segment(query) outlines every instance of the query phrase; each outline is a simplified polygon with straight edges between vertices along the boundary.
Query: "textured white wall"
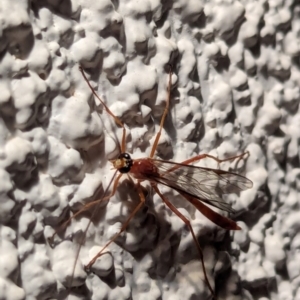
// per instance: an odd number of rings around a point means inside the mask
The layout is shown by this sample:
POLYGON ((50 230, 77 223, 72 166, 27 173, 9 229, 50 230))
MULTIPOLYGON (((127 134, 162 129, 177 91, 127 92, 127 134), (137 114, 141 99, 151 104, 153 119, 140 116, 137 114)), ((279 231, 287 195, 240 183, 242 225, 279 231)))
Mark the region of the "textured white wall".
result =
MULTIPOLYGON (((221 167, 243 174, 254 182, 253 188, 238 195, 229 195, 225 200, 232 202, 242 232, 228 233, 211 223, 172 190, 162 187, 162 191, 191 222, 203 246, 208 275, 219 299, 300 299, 300 262, 299 159, 300 115, 298 111, 300 78, 300 5, 293 1, 280 1, 122 0, 2 0, 0 4, 1 33, 0 58, 0 299, 65 299, 69 293, 68 299, 165 299, 209 299, 211 295, 203 280, 203 271, 191 235, 180 219, 172 214, 147 184, 147 206, 136 215, 117 243, 113 243, 95 266, 94 273, 87 275, 83 267, 120 228, 139 199, 128 181, 122 181, 116 195, 99 209, 85 236, 91 213, 83 213, 56 237, 53 250, 46 241, 60 224, 84 204, 100 198, 114 174, 109 161, 119 153, 118 145, 122 132, 91 93, 78 68, 80 63, 99 95, 127 127, 127 151, 136 158, 149 155, 167 95, 168 63, 173 66, 171 107, 158 148, 159 157, 179 162, 200 153, 209 153, 222 159, 249 150, 249 159, 236 164, 223 163, 221 167), (73 273, 78 245, 83 236, 87 241, 82 247, 73 273)), ((205 160, 200 165, 217 167, 211 160, 205 160)))

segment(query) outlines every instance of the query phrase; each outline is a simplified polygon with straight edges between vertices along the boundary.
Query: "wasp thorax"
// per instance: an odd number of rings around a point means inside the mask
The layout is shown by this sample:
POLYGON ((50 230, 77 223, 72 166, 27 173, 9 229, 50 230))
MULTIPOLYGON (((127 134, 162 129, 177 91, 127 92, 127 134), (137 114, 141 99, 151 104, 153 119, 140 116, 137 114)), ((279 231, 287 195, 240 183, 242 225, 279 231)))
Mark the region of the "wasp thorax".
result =
POLYGON ((131 158, 129 154, 127 153, 121 153, 118 158, 114 161, 113 160, 113 165, 115 169, 116 169, 121 173, 127 173, 130 171, 132 164, 133 163, 131 158))

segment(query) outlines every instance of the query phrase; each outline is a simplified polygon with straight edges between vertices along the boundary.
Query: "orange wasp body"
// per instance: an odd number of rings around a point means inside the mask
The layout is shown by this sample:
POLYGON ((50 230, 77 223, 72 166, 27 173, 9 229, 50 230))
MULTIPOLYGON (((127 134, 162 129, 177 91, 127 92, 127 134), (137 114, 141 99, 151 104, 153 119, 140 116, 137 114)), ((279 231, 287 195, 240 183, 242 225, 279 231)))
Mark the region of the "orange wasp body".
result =
MULTIPOLYGON (((116 192, 119 181, 123 174, 136 179, 137 183, 137 190, 140 198, 140 202, 131 213, 122 226, 119 232, 113 236, 111 240, 106 243, 102 249, 86 266, 86 270, 90 270, 95 261, 100 257, 111 243, 115 241, 118 237, 126 228, 133 217, 138 212, 145 202, 145 197, 141 187, 140 183, 145 180, 149 181, 152 187, 161 198, 167 207, 181 219, 189 229, 196 245, 200 256, 205 281, 213 297, 214 297, 214 291, 209 282, 205 268, 202 250, 190 222, 159 190, 158 184, 167 186, 175 190, 199 211, 215 224, 227 230, 239 230, 240 228, 233 220, 221 215, 206 205, 207 204, 230 213, 234 212, 230 204, 226 203, 222 198, 222 194, 237 193, 252 187, 252 182, 244 176, 218 169, 198 167, 191 164, 202 159, 207 158, 213 159, 219 163, 236 159, 242 159, 248 152, 236 156, 221 160, 213 156, 206 154, 200 154, 181 163, 177 163, 153 158, 160 138, 163 126, 169 107, 171 92, 172 72, 170 72, 166 106, 160 122, 160 128, 157 134, 149 158, 132 159, 126 151, 126 130, 121 120, 114 115, 93 89, 81 67, 80 69, 81 73, 94 94, 100 101, 107 112, 123 130, 123 135, 118 158, 112 161, 115 172, 111 184, 114 180, 112 191, 110 195, 106 195, 107 189, 102 199, 89 203, 80 211, 74 214, 65 224, 66 225, 81 212, 103 201, 109 200, 116 192)), ((79 253, 79 249, 76 259, 78 259, 79 253)), ((55 234, 55 232, 51 239, 52 241, 55 234)))

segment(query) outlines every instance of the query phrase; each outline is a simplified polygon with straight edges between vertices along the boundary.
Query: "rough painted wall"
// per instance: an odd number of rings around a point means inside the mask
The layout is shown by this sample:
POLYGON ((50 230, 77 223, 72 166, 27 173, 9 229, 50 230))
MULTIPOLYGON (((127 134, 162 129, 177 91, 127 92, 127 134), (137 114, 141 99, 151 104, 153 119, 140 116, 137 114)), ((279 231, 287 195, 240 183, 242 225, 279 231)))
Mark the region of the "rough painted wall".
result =
POLYGON ((118 0, 2 0, 0 4, 0 230, 0 298, 16 300, 51 299, 114 299, 181 300, 210 299, 211 295, 205 282, 198 252, 188 229, 178 217, 170 212, 148 183, 144 184, 145 205, 132 220, 126 230, 93 267, 93 273, 87 274, 83 268, 121 227, 139 201, 138 194, 126 176, 120 182, 116 193, 111 199, 82 213, 58 233, 52 249, 46 240, 73 214, 77 212, 86 204, 102 198, 114 175, 110 161, 118 156, 122 130, 107 113, 98 99, 94 98, 78 68, 82 66, 91 84, 109 108, 127 126, 126 149, 135 158, 149 156, 166 102, 170 64, 173 69, 170 108, 157 149, 158 158, 179 162, 201 153, 208 153, 221 159, 249 151, 249 159, 218 164, 208 158, 195 165, 231 170, 253 180, 253 188, 240 193, 223 196, 236 212, 231 216, 243 230, 229 233, 213 224, 185 201, 177 192, 162 186, 161 191, 191 223, 203 249, 207 273, 218 299, 300 299, 299 279, 300 270, 299 151, 300 129, 299 98, 300 74, 300 4, 296 1, 284 1, 118 0), (84 240, 78 257, 78 244, 84 240))

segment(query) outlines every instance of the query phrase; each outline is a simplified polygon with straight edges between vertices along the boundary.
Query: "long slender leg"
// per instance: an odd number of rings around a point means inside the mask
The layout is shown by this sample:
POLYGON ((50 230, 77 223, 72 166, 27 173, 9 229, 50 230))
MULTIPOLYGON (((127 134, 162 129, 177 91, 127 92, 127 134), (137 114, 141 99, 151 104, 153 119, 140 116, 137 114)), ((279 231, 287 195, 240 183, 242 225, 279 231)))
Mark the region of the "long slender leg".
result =
POLYGON ((123 131, 121 147, 120 151, 122 153, 126 152, 126 129, 123 123, 119 118, 114 115, 105 103, 98 95, 94 89, 91 85, 84 72, 82 67, 80 66, 79 65, 79 69, 88 85, 90 88, 95 97, 101 102, 107 112, 114 120, 121 128, 122 126, 123 131))
POLYGON ((237 159, 241 160, 244 156, 249 155, 249 152, 247 151, 243 153, 242 154, 231 157, 224 159, 220 159, 211 155, 207 154, 201 154, 193 157, 182 162, 178 165, 176 165, 168 170, 167 172, 171 172, 181 167, 180 165, 185 164, 190 164, 194 162, 198 161, 205 158, 210 158, 214 160, 219 164, 227 161, 231 161, 237 159))
POLYGON ((170 67, 169 79, 167 93, 167 97, 166 104, 160 123, 160 128, 156 135, 156 137, 150 154, 150 158, 153 158, 156 149, 159 141, 164 123, 165 119, 169 109, 171 93, 172 75, 172 70, 170 67))
MULTIPOLYGON (((123 174, 119 174, 114 181, 113 189, 110 195, 107 196, 95 201, 89 203, 85 205, 83 209, 82 209, 76 213, 63 224, 60 229, 66 227, 70 222, 70 221, 84 211, 88 209, 97 204, 99 204, 103 201, 109 200, 115 193, 120 179, 123 174)), ((78 249, 76 253, 75 259, 72 271, 72 274, 69 285, 70 287, 68 293, 69 296, 70 292, 74 278, 74 275, 77 261, 80 253, 81 247, 83 243, 83 237, 82 239, 79 243, 78 249)), ((50 247, 53 243, 53 240, 55 236, 59 231, 55 231, 55 233, 48 240, 50 247)), ((89 227, 91 223, 92 218, 91 218, 88 223, 84 232, 83 235, 85 237, 89 227)), ((109 189, 109 187, 117 172, 118 171, 116 171, 112 178, 110 183, 108 187, 109 189)), ((92 217, 94 215, 97 210, 95 210, 94 209, 92 217)))
POLYGON ((91 202, 87 204, 80 210, 74 214, 62 225, 61 225, 59 229, 54 232, 52 236, 48 239, 50 245, 53 245, 53 241, 56 234, 64 229, 71 221, 73 219, 82 213, 82 212, 87 210, 95 205, 100 204, 101 202, 109 200, 115 193, 120 179, 123 174, 120 173, 117 177, 114 182, 113 189, 110 195, 107 196, 97 200, 91 202))
POLYGON ((154 184, 152 185, 154 189, 161 198, 163 201, 171 210, 173 212, 184 222, 189 229, 192 235, 194 241, 198 250, 200 257, 204 275, 205 281, 214 299, 215 299, 215 295, 213 290, 209 282, 207 275, 205 266, 204 261, 203 253, 199 243, 194 232, 189 220, 179 212, 175 206, 163 195, 161 193, 157 186, 154 184))
POLYGON ((122 232, 126 229, 128 225, 131 220, 144 204, 145 202, 145 197, 142 190, 139 182, 138 181, 137 188, 140 198, 140 202, 133 211, 130 215, 126 221, 122 226, 119 232, 113 236, 109 242, 107 242, 101 250, 101 251, 97 253, 97 254, 85 267, 86 271, 90 270, 90 269, 97 259, 98 258, 102 255, 105 249, 119 237, 122 232))

